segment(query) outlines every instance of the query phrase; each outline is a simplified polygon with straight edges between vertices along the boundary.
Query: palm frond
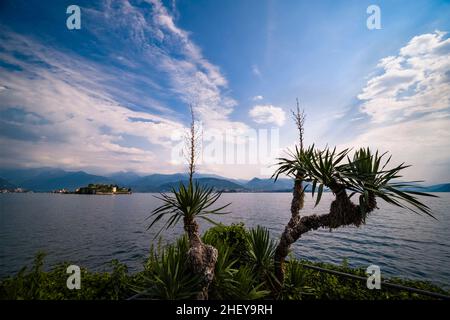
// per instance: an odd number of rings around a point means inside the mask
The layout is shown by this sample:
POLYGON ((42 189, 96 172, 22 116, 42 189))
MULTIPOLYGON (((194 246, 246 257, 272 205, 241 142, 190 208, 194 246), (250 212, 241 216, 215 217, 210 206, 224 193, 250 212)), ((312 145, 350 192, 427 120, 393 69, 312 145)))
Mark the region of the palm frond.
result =
POLYGON ((410 166, 403 163, 388 169, 392 155, 386 159, 387 153, 372 152, 369 147, 356 150, 352 159, 349 155, 350 149, 337 152, 335 148, 315 149, 313 145, 302 152, 298 148, 290 153, 290 157, 278 159, 278 167, 272 176, 275 180, 282 174, 292 176, 300 172, 305 182, 310 182, 312 186, 311 190, 312 196, 316 196, 315 206, 319 205, 325 187, 340 186, 346 190, 351 191, 350 197, 356 194, 360 195, 360 208, 368 208, 372 196, 378 197, 393 205, 405 208, 416 213, 424 213, 434 218, 429 207, 418 200, 417 196, 437 197, 434 195, 409 189, 418 188, 411 182, 395 182, 402 178, 402 172, 410 166))
POLYGON ((190 184, 186 187, 181 181, 178 190, 172 187, 172 193, 162 193, 158 196, 154 196, 164 203, 153 210, 149 217, 152 221, 147 229, 151 228, 164 218, 167 218, 165 222, 155 236, 156 238, 165 229, 171 228, 179 222, 183 218, 193 219, 197 217, 214 224, 216 224, 212 219, 207 216, 214 215, 228 214, 229 212, 222 211, 230 205, 230 203, 216 208, 211 208, 221 196, 221 192, 215 191, 212 187, 202 186, 197 182, 194 184, 190 184))

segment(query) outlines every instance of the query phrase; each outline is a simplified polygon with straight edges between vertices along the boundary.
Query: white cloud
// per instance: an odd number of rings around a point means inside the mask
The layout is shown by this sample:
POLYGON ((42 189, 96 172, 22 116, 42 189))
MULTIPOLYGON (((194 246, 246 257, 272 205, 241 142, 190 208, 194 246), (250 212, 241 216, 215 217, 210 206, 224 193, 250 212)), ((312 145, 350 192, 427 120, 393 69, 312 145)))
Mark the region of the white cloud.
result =
POLYGON ((263 100, 263 96, 262 95, 259 95, 255 96, 251 99, 254 101, 258 101, 263 100))
POLYGON ((450 41, 441 31, 430 34, 425 34, 414 37, 404 47, 400 49, 398 55, 382 58, 377 66, 382 69, 380 74, 370 78, 358 98, 363 100, 359 113, 349 122, 349 126, 353 126, 348 133, 363 129, 361 133, 340 147, 358 147, 369 146, 384 151, 389 151, 393 156, 393 161, 399 163, 404 162, 413 166, 405 171, 405 176, 401 179, 416 180, 424 180, 428 183, 450 182, 450 99, 450 41), (360 123, 359 127, 355 127, 355 120, 362 116, 368 117, 368 122, 360 123))
POLYGON ((284 124, 286 117, 284 110, 278 107, 270 105, 255 105, 249 112, 250 117, 257 123, 262 124, 270 124, 272 123, 278 126, 282 126, 284 124))
POLYGON ((405 47, 401 48, 398 55, 387 57, 381 60, 378 66, 382 70, 381 74, 370 79, 358 98, 364 101, 361 110, 370 116, 374 122, 382 123, 388 121, 406 119, 419 113, 433 112, 446 109, 450 106, 450 38, 445 39, 445 34, 440 32, 415 36, 405 47))
POLYGON ((426 180, 427 184, 434 183, 450 182, 450 114, 431 114, 422 118, 385 126, 377 126, 360 135, 347 144, 340 147, 350 147, 355 148, 368 146, 378 149, 383 152, 388 151, 392 156, 392 164, 398 164, 404 162, 413 166, 404 171, 406 180, 426 180))

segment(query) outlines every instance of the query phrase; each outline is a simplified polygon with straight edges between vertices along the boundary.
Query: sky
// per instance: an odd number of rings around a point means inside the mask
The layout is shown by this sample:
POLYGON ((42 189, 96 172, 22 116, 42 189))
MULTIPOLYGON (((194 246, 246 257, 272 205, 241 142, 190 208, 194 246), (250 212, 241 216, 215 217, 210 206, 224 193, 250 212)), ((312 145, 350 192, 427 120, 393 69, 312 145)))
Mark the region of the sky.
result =
POLYGON ((2 0, 0 7, 0 167, 51 167, 105 174, 121 171, 132 171, 142 174, 179 172, 185 169, 183 154, 183 138, 190 121, 189 105, 193 106, 198 126, 200 146, 197 168, 200 172, 245 179, 270 176, 277 158, 294 146, 298 139, 291 113, 297 98, 306 115, 305 142, 319 147, 356 148, 366 146, 391 153, 394 164, 404 162, 413 166, 405 172, 405 179, 437 183, 450 182, 450 1, 364 1, 236 0, 224 1, 196 0, 38 1, 2 0), (66 22, 73 12, 65 12, 70 5, 79 5, 81 29, 69 29, 66 22), (378 5, 380 28, 370 29, 367 24, 374 12, 367 10, 370 5, 378 5))

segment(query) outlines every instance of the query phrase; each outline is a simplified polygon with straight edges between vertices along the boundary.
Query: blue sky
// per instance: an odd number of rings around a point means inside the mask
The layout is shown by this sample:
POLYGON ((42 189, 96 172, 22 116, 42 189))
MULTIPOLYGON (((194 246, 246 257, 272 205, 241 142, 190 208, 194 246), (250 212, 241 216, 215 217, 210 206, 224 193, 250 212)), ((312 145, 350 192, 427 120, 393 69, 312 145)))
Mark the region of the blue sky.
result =
POLYGON ((306 113, 306 142, 324 146, 352 147, 369 146, 393 153, 395 161, 411 163, 415 169, 407 171, 407 179, 425 179, 430 183, 450 181, 450 39, 449 1, 226 1, 188 0, 170 1, 3 1, 0 5, 0 128, 1 166, 38 167, 47 166, 105 174, 116 171, 127 170, 143 173, 181 171, 184 166, 173 158, 180 146, 179 135, 189 123, 188 104, 192 103, 205 134, 205 148, 210 155, 199 160, 199 170, 236 178, 248 178, 268 175, 267 165, 274 162, 277 153, 295 144, 297 134, 289 113, 298 97, 306 113), (276 145, 270 159, 251 161, 248 154, 245 162, 217 161, 220 150, 210 151, 215 132, 236 135, 236 150, 254 130, 277 130, 276 145), (381 30, 369 30, 366 25, 367 6, 377 4, 381 11, 381 30), (68 30, 66 8, 73 3, 81 8, 81 30, 68 30))

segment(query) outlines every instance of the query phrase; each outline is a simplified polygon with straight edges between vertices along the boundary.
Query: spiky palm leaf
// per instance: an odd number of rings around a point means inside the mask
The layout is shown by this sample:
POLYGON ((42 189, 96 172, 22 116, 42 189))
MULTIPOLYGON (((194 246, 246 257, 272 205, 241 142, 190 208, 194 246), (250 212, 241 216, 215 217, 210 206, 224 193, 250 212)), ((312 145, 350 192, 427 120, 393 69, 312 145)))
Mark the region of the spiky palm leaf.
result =
POLYGON ((248 236, 248 245, 249 249, 248 253, 251 261, 256 269, 262 268, 263 269, 269 269, 271 266, 271 264, 276 247, 275 243, 270 237, 269 230, 265 228, 258 225, 257 227, 250 230, 248 236))
POLYGON ((401 171, 411 166, 402 163, 390 169, 385 169, 390 162, 392 155, 385 159, 387 152, 380 155, 377 150, 374 155, 369 148, 361 148, 355 152, 352 160, 347 156, 347 164, 342 165, 337 168, 340 177, 340 181, 345 185, 346 189, 351 190, 352 194, 357 193, 363 195, 360 199, 360 205, 367 206, 370 191, 375 196, 380 198, 393 205, 408 209, 416 213, 422 212, 432 217, 430 208, 418 200, 413 195, 433 197, 437 196, 428 193, 408 190, 408 188, 418 188, 414 183, 423 181, 400 182, 393 182, 393 180, 402 179, 401 171))
POLYGON ((336 148, 332 149, 316 150, 313 145, 304 151, 297 149, 290 153, 290 158, 279 158, 278 167, 273 176, 276 180, 281 173, 292 176, 297 172, 302 173, 303 181, 312 183, 312 196, 317 191, 316 205, 320 202, 324 187, 331 187, 337 184, 352 192, 351 196, 355 194, 360 194, 360 208, 368 207, 370 193, 396 206, 408 209, 416 213, 424 213, 432 217, 430 208, 418 200, 415 196, 422 196, 437 197, 427 193, 407 190, 408 188, 417 187, 413 183, 420 181, 404 182, 393 182, 401 177, 400 172, 409 166, 403 163, 390 169, 386 169, 392 157, 385 159, 386 152, 380 155, 377 150, 374 155, 369 148, 362 148, 356 151, 352 160, 348 155, 351 149, 346 149, 340 152, 336 152, 336 148))
POLYGON ((140 288, 139 292, 144 296, 147 296, 153 299, 167 299, 171 300, 180 299, 193 299, 201 289, 202 280, 200 276, 192 273, 186 263, 186 254, 188 245, 186 237, 182 237, 174 244, 161 249, 157 254, 152 249, 143 278, 143 283, 145 283, 145 288, 140 288))
POLYGON ((214 279, 210 286, 210 290, 211 296, 215 299, 230 299, 232 298, 238 284, 234 278, 235 274, 239 271, 236 267, 237 259, 232 259, 231 254, 232 248, 223 243, 219 242, 215 246, 218 251, 218 258, 215 267, 214 279))
POLYGON ((194 184, 190 184, 186 187, 183 183, 180 183, 179 189, 172 188, 172 194, 162 193, 158 196, 154 196, 163 202, 163 204, 152 211, 152 214, 147 218, 154 218, 148 228, 148 230, 164 217, 169 217, 155 236, 156 238, 163 230, 174 226, 183 218, 193 219, 197 217, 205 220, 211 223, 217 224, 207 216, 225 214, 230 213, 221 211, 231 204, 230 203, 214 209, 211 208, 221 196, 221 192, 217 192, 211 187, 202 186, 197 182, 194 184))

